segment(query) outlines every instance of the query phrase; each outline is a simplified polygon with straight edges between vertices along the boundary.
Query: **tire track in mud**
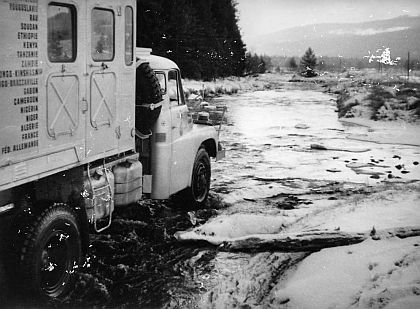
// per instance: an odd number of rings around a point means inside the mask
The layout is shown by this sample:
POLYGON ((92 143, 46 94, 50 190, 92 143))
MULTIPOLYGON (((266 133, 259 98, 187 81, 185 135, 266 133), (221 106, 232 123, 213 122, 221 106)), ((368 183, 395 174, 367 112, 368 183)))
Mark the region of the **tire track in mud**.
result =
MULTIPOLYGON (((176 241, 172 236, 175 231, 187 229, 193 226, 191 215, 188 210, 177 207, 178 201, 161 202, 147 201, 141 201, 137 204, 128 206, 123 210, 116 210, 113 223, 106 234, 91 234, 91 244, 89 254, 84 265, 77 273, 76 287, 72 293, 63 303, 70 308, 91 307, 147 307, 156 308, 170 306, 190 307, 193 299, 199 292, 202 285, 197 278, 202 272, 209 272, 208 260, 214 259, 215 251, 210 251, 205 254, 200 253, 206 248, 199 246, 186 246, 176 241)), ((215 214, 216 210, 211 208, 194 211, 194 218, 199 221, 204 221, 215 214)), ((213 193, 210 197, 209 206, 220 203, 213 193)))
POLYGON ((286 253, 277 253, 265 252, 253 254, 218 253, 213 262, 214 266, 210 279, 212 287, 205 293, 201 297, 201 301, 197 307, 204 308, 252 308, 266 302, 271 290, 283 280, 286 273, 288 271, 310 254, 308 252, 286 253))

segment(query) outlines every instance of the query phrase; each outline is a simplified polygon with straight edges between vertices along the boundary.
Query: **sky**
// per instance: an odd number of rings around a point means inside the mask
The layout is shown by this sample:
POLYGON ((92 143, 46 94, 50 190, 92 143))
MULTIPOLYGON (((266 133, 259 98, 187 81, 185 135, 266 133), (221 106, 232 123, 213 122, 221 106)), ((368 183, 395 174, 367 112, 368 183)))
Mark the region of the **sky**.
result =
POLYGON ((345 23, 360 22, 384 19, 388 19, 403 15, 408 15, 415 16, 420 15, 420 0, 236 0, 239 20, 239 25, 245 44, 249 37, 256 36, 263 34, 268 34, 282 29, 305 25, 323 23, 345 23))

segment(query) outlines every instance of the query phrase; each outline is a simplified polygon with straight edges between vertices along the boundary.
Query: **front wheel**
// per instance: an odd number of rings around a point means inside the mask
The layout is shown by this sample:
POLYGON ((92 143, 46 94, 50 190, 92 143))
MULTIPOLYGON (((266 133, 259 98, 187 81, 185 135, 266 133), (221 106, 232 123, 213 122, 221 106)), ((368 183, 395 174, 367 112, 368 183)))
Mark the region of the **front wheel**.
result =
POLYGON ((191 185, 186 191, 186 194, 189 204, 196 207, 202 207, 205 203, 208 197, 210 186, 211 174, 211 170, 210 159, 208 154, 205 148, 200 148, 197 153, 195 159, 193 167, 191 185))
POLYGON ((71 290, 74 277, 74 270, 80 261, 81 255, 81 234, 76 215, 71 208, 63 204, 51 206, 39 215, 37 219, 32 224, 25 240, 21 253, 21 266, 22 280, 21 284, 27 292, 44 299, 51 299, 62 298, 71 290))

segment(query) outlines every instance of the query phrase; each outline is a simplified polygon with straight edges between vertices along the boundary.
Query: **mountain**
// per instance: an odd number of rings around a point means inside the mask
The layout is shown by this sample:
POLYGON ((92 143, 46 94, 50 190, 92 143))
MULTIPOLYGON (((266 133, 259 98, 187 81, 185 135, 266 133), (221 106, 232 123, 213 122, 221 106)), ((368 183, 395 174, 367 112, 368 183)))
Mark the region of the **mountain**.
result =
POLYGON ((390 48, 392 58, 399 57, 406 58, 407 52, 415 58, 420 58, 420 16, 401 16, 396 18, 385 20, 380 20, 361 23, 333 24, 320 24, 304 26, 286 29, 262 36, 251 38, 247 43, 249 50, 261 54, 285 56, 302 56, 308 47, 312 47, 317 56, 328 56, 333 57, 342 56, 348 58, 357 58, 369 55, 369 53, 376 54, 376 50, 386 47, 390 48))

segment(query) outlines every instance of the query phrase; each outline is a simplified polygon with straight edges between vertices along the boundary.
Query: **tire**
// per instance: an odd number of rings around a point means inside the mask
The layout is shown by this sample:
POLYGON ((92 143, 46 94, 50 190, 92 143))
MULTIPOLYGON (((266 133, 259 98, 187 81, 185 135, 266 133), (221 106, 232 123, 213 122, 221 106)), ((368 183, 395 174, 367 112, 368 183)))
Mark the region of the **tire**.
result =
POLYGON ((144 134, 148 134, 153 125, 159 117, 161 110, 161 106, 156 108, 153 110, 140 106, 143 104, 147 104, 158 103, 163 100, 162 95, 161 87, 158 79, 148 63, 142 63, 136 70, 136 128, 140 130, 144 134))
POLYGON ((211 168, 210 159, 208 154, 204 147, 201 147, 198 151, 196 155, 193 167, 192 174, 191 186, 187 189, 185 194, 188 202, 191 206, 198 208, 204 206, 207 200, 209 194, 211 177, 211 168))
POLYGON ((55 204, 42 212, 32 224, 29 229, 22 248, 20 258, 20 266, 21 275, 20 284, 29 295, 45 300, 59 299, 64 297, 73 288, 74 278, 74 268, 80 263, 81 257, 81 237, 80 228, 75 214, 71 208, 64 204, 55 204))
POLYGON ((136 70, 136 104, 145 104, 158 103, 162 101, 162 94, 161 87, 159 81, 154 72, 148 63, 142 63, 136 70))

